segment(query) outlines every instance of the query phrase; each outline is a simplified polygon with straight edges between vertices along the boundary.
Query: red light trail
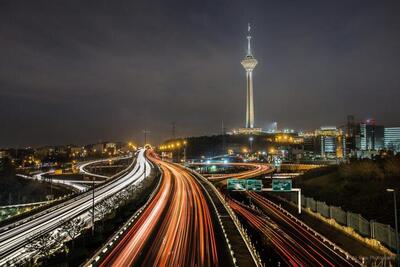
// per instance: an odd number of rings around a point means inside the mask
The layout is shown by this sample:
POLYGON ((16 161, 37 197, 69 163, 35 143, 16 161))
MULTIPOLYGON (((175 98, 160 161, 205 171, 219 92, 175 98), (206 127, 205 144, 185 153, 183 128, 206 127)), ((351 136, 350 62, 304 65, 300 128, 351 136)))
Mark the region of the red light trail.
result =
POLYGON ((135 265, 148 266, 219 266, 216 242, 211 213, 204 195, 199 185, 187 171, 176 165, 164 162, 150 154, 149 159, 160 166, 163 174, 162 181, 158 192, 136 222, 119 243, 103 261, 101 266, 131 266, 135 265))

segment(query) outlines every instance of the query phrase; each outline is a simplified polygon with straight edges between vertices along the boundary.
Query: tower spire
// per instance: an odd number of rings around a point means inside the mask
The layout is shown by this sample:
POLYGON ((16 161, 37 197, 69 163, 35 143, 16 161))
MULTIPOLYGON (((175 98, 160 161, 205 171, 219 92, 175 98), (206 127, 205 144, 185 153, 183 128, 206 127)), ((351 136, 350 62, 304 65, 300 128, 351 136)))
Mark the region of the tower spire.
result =
POLYGON ((251 49, 251 26, 249 22, 248 25, 248 33, 247 37, 248 41, 247 56, 252 56, 251 49))

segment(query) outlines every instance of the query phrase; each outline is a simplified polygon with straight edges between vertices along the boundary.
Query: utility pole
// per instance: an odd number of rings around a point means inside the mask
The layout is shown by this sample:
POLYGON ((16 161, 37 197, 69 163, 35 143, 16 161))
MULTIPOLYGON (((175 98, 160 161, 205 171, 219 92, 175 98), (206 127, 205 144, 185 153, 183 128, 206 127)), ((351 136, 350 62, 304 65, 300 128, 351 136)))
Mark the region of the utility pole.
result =
POLYGON ((95 185, 95 179, 94 181, 95 177, 93 175, 92 178, 92 236, 94 236, 95 226, 94 227, 95 216, 95 212, 94 197, 95 193, 94 189, 95 185))
POLYGON ((52 201, 54 199, 53 192, 53 191, 52 176, 51 178, 50 176, 50 194, 52 198, 52 201))
POLYGON ((224 155, 225 153, 225 131, 224 122, 222 119, 221 123, 222 137, 222 149, 224 155))
POLYGON ((184 163, 186 163, 186 151, 187 141, 185 140, 183 141, 184 149, 184 163))

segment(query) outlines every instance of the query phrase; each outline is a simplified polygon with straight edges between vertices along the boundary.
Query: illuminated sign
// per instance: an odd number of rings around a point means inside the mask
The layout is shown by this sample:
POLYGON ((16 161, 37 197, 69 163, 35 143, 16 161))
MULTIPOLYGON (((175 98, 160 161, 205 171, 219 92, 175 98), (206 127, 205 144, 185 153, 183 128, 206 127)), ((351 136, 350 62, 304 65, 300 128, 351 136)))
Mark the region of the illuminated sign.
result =
POLYGON ((227 189, 230 190, 234 190, 245 191, 246 189, 246 182, 245 180, 235 179, 228 179, 227 182, 227 189))
POLYGON ((263 185, 261 180, 249 179, 247 180, 246 181, 246 189, 250 191, 261 191, 263 186, 263 185))
POLYGON ((292 180, 290 179, 273 179, 272 182, 272 190, 275 191, 280 192, 284 192, 291 191, 292 189, 292 180))

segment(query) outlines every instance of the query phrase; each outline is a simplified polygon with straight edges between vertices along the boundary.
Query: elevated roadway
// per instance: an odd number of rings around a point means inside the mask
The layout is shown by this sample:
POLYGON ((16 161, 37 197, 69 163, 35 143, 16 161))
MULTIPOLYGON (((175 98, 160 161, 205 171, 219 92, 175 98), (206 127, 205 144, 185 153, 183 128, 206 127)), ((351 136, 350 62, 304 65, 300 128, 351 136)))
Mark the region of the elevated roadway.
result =
MULTIPOLYGON (((90 211, 92 207, 92 192, 85 192, 67 201, 11 224, 0 228, 0 266, 5 265, 11 260, 18 258, 30 258, 32 255, 27 254, 26 245, 42 235, 50 233, 58 228, 65 222, 90 211)), ((121 176, 111 180, 110 181, 95 188, 94 197, 94 201, 95 205, 100 202, 125 188, 130 185, 140 182, 146 176, 150 173, 152 166, 144 156, 144 150, 140 150, 137 155, 136 161, 132 163, 133 167, 122 174, 121 176)))
POLYGON ((269 173, 273 171, 269 164, 259 163, 192 163, 188 165, 191 166, 231 166, 244 167, 248 170, 242 172, 227 174, 214 174, 206 179, 212 182, 222 182, 226 184, 225 180, 231 178, 242 179, 246 179, 250 178, 255 177, 269 173))

